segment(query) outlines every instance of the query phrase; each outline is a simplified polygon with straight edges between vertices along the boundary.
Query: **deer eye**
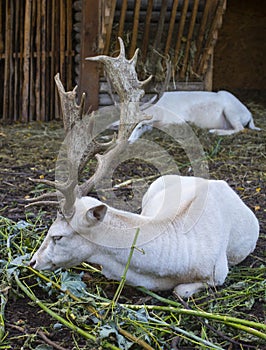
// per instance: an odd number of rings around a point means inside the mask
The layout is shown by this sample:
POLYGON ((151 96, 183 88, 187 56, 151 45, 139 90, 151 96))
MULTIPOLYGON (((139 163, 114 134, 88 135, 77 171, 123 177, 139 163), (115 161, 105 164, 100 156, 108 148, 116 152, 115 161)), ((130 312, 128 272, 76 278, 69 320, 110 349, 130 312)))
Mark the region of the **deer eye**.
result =
POLYGON ((52 238, 54 242, 55 243, 60 240, 63 236, 53 236, 52 238))

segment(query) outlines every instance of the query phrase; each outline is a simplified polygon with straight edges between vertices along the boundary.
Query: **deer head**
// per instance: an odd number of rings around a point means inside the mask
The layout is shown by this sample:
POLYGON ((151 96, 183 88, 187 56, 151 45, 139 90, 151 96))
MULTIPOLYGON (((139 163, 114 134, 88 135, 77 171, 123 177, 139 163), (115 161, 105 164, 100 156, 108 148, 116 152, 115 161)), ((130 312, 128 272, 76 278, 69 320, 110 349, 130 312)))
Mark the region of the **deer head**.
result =
MULTIPOLYGON (((63 182, 58 175, 59 180, 51 181, 43 179, 31 179, 32 181, 45 184, 53 187, 57 190, 32 199, 29 205, 54 204, 59 204, 62 213, 65 219, 70 220, 73 216, 75 212, 75 202, 77 199, 87 195, 89 191, 102 180, 116 156, 118 156, 125 147, 132 132, 138 123, 151 118, 140 111, 139 104, 141 98, 144 94, 143 86, 151 79, 151 76, 146 80, 142 82, 138 80, 136 70, 135 71, 138 49, 130 60, 126 59, 124 45, 122 39, 118 37, 120 45, 120 52, 119 56, 115 58, 103 55, 87 58, 89 60, 98 61, 103 63, 107 74, 117 93, 121 102, 120 107, 120 119, 118 135, 114 135, 112 141, 105 143, 100 143, 95 140, 94 134, 95 123, 94 112, 87 116, 84 110, 84 95, 83 93, 79 106, 76 102, 76 86, 72 91, 66 92, 60 79, 59 74, 55 75, 55 80, 60 99, 63 118, 64 129, 66 134, 64 152, 60 159, 64 159, 63 173, 68 175, 63 177, 63 182), (94 174, 80 185, 79 183, 79 175, 87 163, 94 155, 97 160, 97 166, 94 174), (100 154, 101 150, 105 153, 100 154), (49 200, 52 198, 57 200, 49 200)), ((62 170, 58 169, 58 173, 62 170)))

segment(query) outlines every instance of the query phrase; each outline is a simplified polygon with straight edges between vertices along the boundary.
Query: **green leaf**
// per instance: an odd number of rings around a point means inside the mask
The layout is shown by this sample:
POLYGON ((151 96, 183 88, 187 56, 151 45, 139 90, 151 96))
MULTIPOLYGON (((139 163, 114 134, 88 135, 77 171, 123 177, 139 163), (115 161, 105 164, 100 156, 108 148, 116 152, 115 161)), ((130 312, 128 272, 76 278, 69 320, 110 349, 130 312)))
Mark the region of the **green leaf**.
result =
POLYGON ((86 296, 85 292, 86 286, 86 285, 82 280, 82 273, 78 275, 79 274, 74 274, 67 271, 63 272, 62 271, 61 280, 61 289, 64 291, 68 290, 70 292, 74 295, 78 297, 86 296))

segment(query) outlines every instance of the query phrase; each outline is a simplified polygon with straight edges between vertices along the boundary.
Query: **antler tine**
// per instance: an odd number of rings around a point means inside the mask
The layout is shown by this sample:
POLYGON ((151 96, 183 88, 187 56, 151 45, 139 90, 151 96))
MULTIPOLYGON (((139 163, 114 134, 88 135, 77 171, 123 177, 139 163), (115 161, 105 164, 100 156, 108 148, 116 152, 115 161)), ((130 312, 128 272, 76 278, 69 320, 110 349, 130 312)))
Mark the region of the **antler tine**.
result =
POLYGON ((144 82, 139 82, 135 68, 137 60, 138 48, 135 52, 134 56, 129 60, 126 59, 125 54, 125 49, 124 44, 121 38, 118 38, 120 43, 120 52, 119 56, 115 58, 103 55, 89 58, 86 59, 103 62, 108 76, 120 98, 120 121, 118 135, 114 147, 110 149, 102 155, 98 154, 96 156, 98 162, 96 170, 93 176, 81 185, 79 186, 82 195, 86 195, 89 191, 103 179, 106 173, 111 166, 116 156, 121 153, 126 146, 129 137, 136 125, 140 122, 151 118, 140 111, 139 102, 144 93, 142 87, 151 77, 144 82))
POLYGON ((54 78, 60 98, 61 106, 63 117, 64 128, 66 133, 70 131, 75 123, 83 117, 85 113, 84 111, 85 103, 85 93, 82 94, 80 105, 79 106, 76 102, 77 94, 77 86, 71 91, 66 92, 62 83, 60 79, 60 75, 61 74, 57 73, 54 78))
POLYGON ((45 205, 54 205, 58 206, 58 201, 53 201, 39 200, 41 201, 36 201, 28 204, 24 206, 26 207, 24 208, 27 208, 38 205, 42 206, 45 205))
POLYGON ((143 82, 139 82, 135 68, 136 67, 138 49, 130 60, 125 59, 125 50, 123 42, 119 37, 120 47, 120 53, 118 57, 114 58, 106 56, 101 56, 90 58, 89 59, 103 62, 108 75, 114 87, 120 98, 120 124, 117 139, 115 136, 110 143, 98 143, 95 139, 94 123, 95 121, 93 112, 85 124, 83 97, 79 106, 76 102, 76 87, 72 91, 66 92, 58 74, 54 77, 58 90, 60 98, 64 122, 64 126, 67 136, 64 141, 66 146, 61 155, 57 174, 59 179, 67 173, 67 180, 60 181, 52 181, 41 179, 33 180, 36 182, 42 183, 56 188, 62 211, 66 218, 70 219, 76 210, 74 204, 77 197, 86 195, 90 190, 102 180, 110 168, 117 155, 122 153, 127 144, 129 136, 137 124, 143 120, 152 118, 140 112, 139 101, 144 94, 143 85, 152 78, 151 77, 143 82), (95 173, 86 181, 82 184, 78 186, 78 175, 85 165, 88 159, 97 152, 101 151, 109 147, 107 151, 102 155, 98 154, 96 156, 98 162, 95 173))
POLYGON ((125 49, 123 41, 120 37, 118 38, 120 45, 120 52, 119 56, 115 58, 103 55, 101 55, 94 57, 89 57, 85 60, 98 61, 104 63, 106 71, 113 85, 116 92, 118 93, 121 103, 126 102, 139 102, 141 97, 144 95, 144 91, 142 88, 144 84, 151 80, 152 76, 142 82, 138 80, 137 75, 135 68, 138 54, 138 48, 132 58, 128 61, 125 57, 125 49))

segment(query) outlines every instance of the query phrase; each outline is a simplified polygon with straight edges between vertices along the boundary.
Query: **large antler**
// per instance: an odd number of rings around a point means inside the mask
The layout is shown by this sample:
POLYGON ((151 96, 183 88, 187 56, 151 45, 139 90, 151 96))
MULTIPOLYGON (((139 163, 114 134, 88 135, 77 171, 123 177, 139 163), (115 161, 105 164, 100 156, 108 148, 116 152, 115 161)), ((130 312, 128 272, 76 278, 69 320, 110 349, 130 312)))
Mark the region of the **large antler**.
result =
MULTIPOLYGON (((93 112, 90 116, 87 123, 80 124, 85 115, 84 110, 84 94, 82 97, 80 105, 76 105, 76 88, 72 91, 66 93, 58 75, 55 76, 56 83, 60 98, 65 132, 67 133, 65 152, 63 158, 67 167, 67 179, 52 181, 40 179, 34 180, 56 188, 57 190, 53 196, 57 195, 61 206, 62 211, 66 218, 71 218, 75 212, 74 204, 77 196, 85 196, 95 186, 102 180, 114 160, 122 151, 127 145, 128 138, 138 123, 151 118, 140 111, 139 104, 140 99, 144 94, 143 85, 149 81, 151 77, 142 82, 138 80, 136 70, 135 71, 138 49, 130 60, 125 59, 125 50, 123 42, 119 37, 120 47, 120 53, 118 57, 100 56, 88 58, 86 59, 102 62, 115 90, 119 96, 121 102, 120 107, 120 120, 118 136, 108 143, 97 143, 94 137, 93 130, 95 121, 93 112), (89 159, 95 155, 98 162, 95 173, 87 180, 82 184, 78 186, 78 175, 84 167, 89 159), (108 150, 102 155, 97 153, 108 148, 108 150)), ((44 204, 59 203, 54 201, 46 201, 47 194, 33 199, 32 204, 44 204)))

